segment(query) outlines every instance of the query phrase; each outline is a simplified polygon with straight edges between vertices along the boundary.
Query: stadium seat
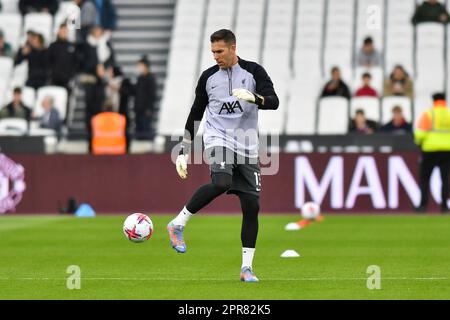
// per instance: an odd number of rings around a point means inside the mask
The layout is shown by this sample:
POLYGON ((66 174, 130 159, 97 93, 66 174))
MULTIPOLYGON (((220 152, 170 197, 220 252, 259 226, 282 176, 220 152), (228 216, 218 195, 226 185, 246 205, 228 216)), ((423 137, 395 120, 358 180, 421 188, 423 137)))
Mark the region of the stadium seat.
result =
POLYGON ((403 65, 408 72, 412 75, 415 73, 413 59, 413 43, 414 29, 411 23, 411 18, 413 15, 415 8, 414 1, 408 0, 398 0, 394 1, 387 1, 386 36, 385 65, 385 70, 386 74, 390 73, 395 65, 399 64, 403 65))
POLYGON ((8 102, 7 98, 8 98, 6 93, 9 86, 9 80, 0 78, 0 109, 5 106, 8 102))
POLYGON ((18 118, 7 118, 3 119, 0 119, 0 137, 1 135, 5 136, 9 135, 14 136, 19 136, 24 135, 27 133, 28 129, 28 125, 26 120, 18 118))
POLYGON ((46 46, 50 44, 53 38, 52 37, 53 18, 52 18, 51 14, 47 13, 30 13, 25 15, 24 22, 24 32, 31 30, 35 32, 41 33, 44 37, 46 46))
POLYGON ((353 48, 354 20, 354 1, 350 0, 341 0, 337 1, 328 1, 328 12, 326 24, 326 36, 324 50, 324 68, 326 75, 333 66, 337 65, 344 69, 352 68, 353 62, 353 48))
POLYGON ((11 87, 21 87, 25 86, 25 84, 28 78, 28 61, 25 60, 25 61, 20 64, 15 66, 13 72, 11 87))
POLYGON ((270 75, 272 80, 274 84, 274 88, 278 96, 279 100, 279 107, 276 111, 270 110, 263 110, 258 113, 259 132, 263 134, 280 134, 284 132, 285 124, 285 115, 287 107, 287 100, 288 90, 287 81, 289 76, 279 73, 275 73, 270 75))
POLYGON ((237 50, 239 55, 244 59, 257 62, 260 62, 261 58, 261 37, 263 28, 264 6, 264 0, 249 0, 245 1, 239 1, 237 11, 235 31, 235 34, 237 38, 237 50), (252 15, 248 15, 247 12, 252 12, 252 15))
POLYGON ((9 81, 12 75, 14 64, 13 58, 5 57, 0 56, 0 80, 7 80, 9 81))
POLYGON ((383 125, 391 121, 392 117, 392 108, 395 106, 399 106, 402 108, 404 117, 406 121, 411 122, 412 120, 412 109, 411 100, 407 97, 386 97, 382 99, 382 119, 381 124, 383 125))
POLYGON ((14 51, 18 50, 20 44, 20 40, 22 31, 22 18, 20 14, 12 13, 0 13, 0 30, 2 30, 4 34, 5 39, 12 47, 14 51))
POLYGON ((384 50, 384 42, 383 38, 385 11, 385 0, 358 0, 356 28, 355 47, 355 54, 359 51, 365 38, 369 36, 374 40, 374 44, 381 54, 384 50))
POLYGON ((206 16, 206 22, 204 30, 204 39, 202 39, 202 47, 200 48, 201 52, 200 68, 199 72, 200 72, 214 65, 215 63, 211 50, 210 40, 209 36, 214 32, 218 30, 223 28, 230 29, 232 28, 233 18, 236 14, 235 9, 234 2, 230 1, 214 0, 209 0, 208 10, 206 16))
POLYGON ((19 0, 0 0, 1 6, 2 6, 2 10, 0 10, 4 13, 19 13, 19 9, 18 4, 19 4, 19 0))
POLYGON ((267 22, 265 32, 265 37, 263 45, 263 57, 262 62, 269 74, 277 72, 287 76, 291 74, 291 67, 290 63, 293 28, 294 28, 293 20, 294 4, 293 0, 278 1, 274 0, 269 0, 268 9, 270 13, 267 17, 267 22))
POLYGON ((319 81, 310 81, 302 77, 300 77, 292 82, 290 90, 291 93, 289 99, 287 107, 286 126, 286 134, 291 135, 305 134, 306 135, 313 134, 316 132, 317 104, 319 93, 319 81))
POLYGON ((414 123, 418 120, 422 113, 432 107, 433 103, 432 98, 430 95, 421 93, 422 92, 416 92, 414 100, 414 106, 413 119, 414 123))
POLYGON ((44 111, 41 105, 43 99, 47 96, 51 96, 54 100, 54 106, 58 111, 61 119, 65 119, 67 115, 67 107, 68 95, 67 91, 64 87, 52 86, 46 86, 38 89, 37 93, 37 97, 35 106, 33 110, 34 114, 38 117, 42 115, 44 111))
POLYGON ((344 98, 340 97, 327 97, 323 98, 319 101, 318 120, 318 124, 317 133, 323 135, 347 134, 348 130, 349 120, 349 115, 348 100, 344 98))
POLYGON ((322 63, 321 58, 324 16, 324 12, 325 8, 323 0, 306 0, 299 2, 296 19, 295 44, 293 59, 294 67, 294 74, 296 78, 306 74, 315 79, 321 79, 323 76, 322 63))
POLYGON ((202 12, 205 5, 205 0, 179 0, 177 2, 168 62, 166 82, 162 99, 157 132, 164 135, 170 135, 176 132, 183 134, 184 126, 192 101, 197 79, 199 50, 199 44, 205 39, 201 39, 202 31, 203 15, 197 13, 202 12))
POLYGON ((380 121, 381 117, 380 102, 378 98, 372 97, 355 97, 351 99, 350 108, 350 116, 353 118, 357 109, 361 109, 364 111, 366 118, 378 122, 380 121))

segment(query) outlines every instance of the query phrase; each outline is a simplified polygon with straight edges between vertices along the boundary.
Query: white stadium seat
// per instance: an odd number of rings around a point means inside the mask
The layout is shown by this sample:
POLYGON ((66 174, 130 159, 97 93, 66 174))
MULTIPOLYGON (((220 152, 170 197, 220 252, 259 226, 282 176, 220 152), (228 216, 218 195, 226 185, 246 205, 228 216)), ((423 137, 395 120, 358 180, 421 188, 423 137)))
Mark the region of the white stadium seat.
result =
POLYGON ((248 0, 244 1, 239 1, 237 11, 235 33, 237 40, 237 53, 244 59, 257 62, 260 62, 261 58, 261 36, 263 28, 264 6, 264 0, 248 0), (248 16, 248 12, 252 12, 252 14, 248 16))
POLYGON ((310 81, 307 79, 300 77, 292 82, 290 89, 291 92, 287 108, 286 134, 306 134, 304 135, 314 134, 316 130, 317 108, 317 103, 320 89, 318 81, 310 81))
POLYGON ((64 87, 52 86, 46 86, 38 89, 37 94, 36 102, 35 106, 33 110, 35 115, 38 117, 42 115, 44 111, 42 108, 41 104, 43 100, 46 96, 51 96, 54 101, 54 106, 58 111, 61 119, 65 119, 67 112, 67 107, 68 95, 67 91, 64 87))
POLYGON ((353 119, 356 110, 361 109, 364 111, 366 118, 374 121, 379 122, 381 117, 380 102, 378 98, 372 97, 355 97, 351 99, 350 108, 350 115, 353 119))
POLYGON ((369 36, 374 40, 374 44, 375 48, 379 50, 379 52, 383 52, 384 48, 383 34, 383 30, 385 13, 384 0, 358 0, 357 20, 356 23, 357 26, 355 42, 355 51, 358 52, 362 45, 365 38, 369 36))
POLYGON ((328 17, 325 30, 326 34, 324 50, 324 68, 326 75, 332 67, 336 65, 340 66, 342 68, 352 68, 353 49, 354 19, 354 0, 330 0, 328 3, 328 17))
POLYGON ((2 12, 5 13, 19 13, 19 9, 18 4, 19 4, 19 0, 0 0, 0 1, 2 8, 2 12))
POLYGON ((290 61, 293 29, 294 25, 293 23, 294 1, 292 0, 279 1, 273 0, 269 0, 268 9, 269 14, 267 18, 267 23, 265 31, 265 40, 263 46, 263 57, 262 62, 269 74, 277 72, 287 76, 291 74, 291 70, 290 61))
POLYGON ((212 52, 211 53, 210 36, 211 34, 216 31, 223 28, 228 29, 232 29, 233 16, 235 16, 235 9, 234 2, 230 1, 214 0, 209 0, 208 11, 206 15, 206 24, 204 30, 204 39, 201 40, 203 44, 201 48, 200 72, 214 65, 215 63, 212 52))
POLYGON ((14 64, 13 58, 5 57, 0 56, 0 80, 7 80, 9 81, 12 75, 14 64))
POLYGON ((0 13, 0 30, 3 30, 5 40, 12 46, 13 50, 18 50, 20 42, 22 31, 22 18, 20 14, 12 13, 0 13))
POLYGON ((182 135, 184 132, 184 125, 191 105, 193 100, 193 95, 197 79, 199 50, 199 44, 205 39, 201 39, 203 16, 198 12, 202 12, 205 5, 205 0, 178 0, 176 4, 176 9, 171 41, 167 70, 167 76, 161 106, 157 131, 158 134, 167 135, 177 133, 182 135))
POLYGON ((5 135, 18 136, 24 135, 27 133, 28 129, 28 125, 26 120, 17 118, 7 118, 3 119, 0 119, 0 135, 7 136, 5 135))
POLYGON ((390 97, 386 97, 382 99, 382 119, 381 124, 383 125, 391 121, 392 117, 392 108, 395 106, 400 106, 402 109, 404 117, 407 122, 412 122, 412 109, 411 100, 407 97, 398 97, 392 96, 390 97))
POLYGON ((348 132, 349 118, 348 107, 348 100, 344 98, 340 97, 327 97, 321 99, 319 103, 318 118, 318 126, 317 133, 322 135, 326 135, 345 134, 348 132))
POLYGON ((9 85, 9 82, 5 79, 1 79, 0 77, 0 108, 4 107, 8 102, 8 98, 6 93, 9 85))

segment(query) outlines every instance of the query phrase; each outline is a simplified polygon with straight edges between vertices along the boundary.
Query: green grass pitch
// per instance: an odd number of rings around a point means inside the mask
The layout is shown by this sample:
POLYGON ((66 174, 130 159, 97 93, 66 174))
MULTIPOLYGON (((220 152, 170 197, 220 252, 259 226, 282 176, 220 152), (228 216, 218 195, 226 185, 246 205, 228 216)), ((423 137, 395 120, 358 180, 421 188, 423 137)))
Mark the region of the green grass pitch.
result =
POLYGON ((178 254, 170 247, 165 227, 172 216, 151 216, 155 226, 154 236, 147 243, 135 244, 125 239, 121 229, 125 216, 101 216, 94 218, 83 218, 52 216, 0 216, 0 299, 389 299, 450 299, 450 217, 437 215, 377 216, 326 216, 325 221, 313 224, 300 231, 284 231, 285 224, 299 219, 299 215, 260 215, 260 230, 253 268, 260 279, 260 283, 240 283, 239 278, 241 259, 240 230, 241 216, 215 216, 202 213, 190 221, 186 230, 187 254, 178 254), (78 265, 81 269, 81 289, 69 290, 66 286, 68 265, 78 265), (375 264, 381 268, 381 290, 367 289, 367 267, 375 264), (280 258, 281 252, 292 248, 301 254, 300 258, 280 258))

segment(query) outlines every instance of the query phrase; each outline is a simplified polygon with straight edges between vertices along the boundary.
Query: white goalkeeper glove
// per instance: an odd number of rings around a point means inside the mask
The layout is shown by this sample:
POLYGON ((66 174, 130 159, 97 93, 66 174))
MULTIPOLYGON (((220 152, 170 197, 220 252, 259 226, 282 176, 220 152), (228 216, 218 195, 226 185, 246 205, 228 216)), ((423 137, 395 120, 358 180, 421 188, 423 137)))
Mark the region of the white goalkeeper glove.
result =
POLYGON ((236 98, 244 100, 248 102, 253 103, 260 105, 263 103, 263 98, 260 96, 249 91, 249 90, 241 88, 242 89, 233 89, 233 96, 237 97, 236 98))
POLYGON ((178 174, 182 179, 186 179, 187 177, 188 172, 187 169, 187 163, 189 156, 188 154, 179 154, 176 160, 176 169, 178 173, 178 174))

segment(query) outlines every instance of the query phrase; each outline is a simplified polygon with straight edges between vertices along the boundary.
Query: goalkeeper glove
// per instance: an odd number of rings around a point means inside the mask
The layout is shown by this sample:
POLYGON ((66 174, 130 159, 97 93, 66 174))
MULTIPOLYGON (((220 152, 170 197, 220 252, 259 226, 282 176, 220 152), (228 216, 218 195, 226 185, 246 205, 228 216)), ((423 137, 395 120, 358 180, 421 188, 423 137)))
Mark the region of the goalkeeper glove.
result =
POLYGON ((240 88, 242 89, 234 89, 233 92, 233 96, 237 97, 236 98, 244 100, 248 102, 257 104, 258 105, 263 105, 263 97, 257 94, 255 94, 251 92, 246 89, 240 88))
POLYGON ((189 156, 189 155, 184 153, 186 148, 184 147, 182 147, 176 160, 176 169, 178 174, 182 179, 186 179, 187 177, 188 172, 187 171, 187 163, 189 156))

